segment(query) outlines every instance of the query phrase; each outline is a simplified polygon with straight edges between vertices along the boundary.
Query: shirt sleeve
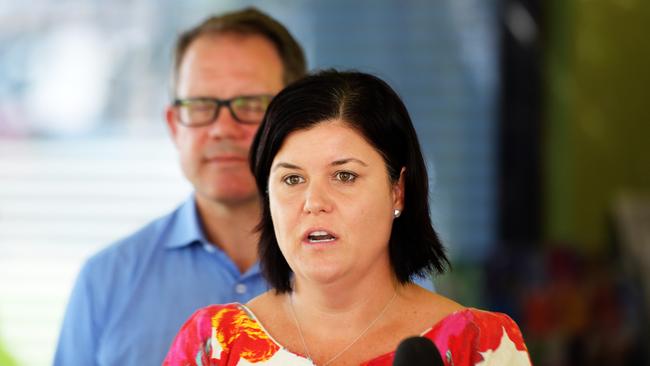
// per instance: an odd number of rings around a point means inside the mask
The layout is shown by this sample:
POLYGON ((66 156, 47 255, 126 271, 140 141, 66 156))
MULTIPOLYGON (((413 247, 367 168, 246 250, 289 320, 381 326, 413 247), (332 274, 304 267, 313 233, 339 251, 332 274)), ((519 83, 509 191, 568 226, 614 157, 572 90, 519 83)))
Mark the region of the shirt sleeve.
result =
POLYGON ((500 313, 493 313, 490 315, 497 316, 496 325, 488 324, 490 331, 484 329, 481 333, 484 339, 478 342, 486 348, 481 354, 485 360, 481 365, 490 366, 531 366, 530 358, 521 332, 517 324, 511 318, 504 314, 500 313))
POLYGON ((163 363, 164 366, 212 365, 218 364, 210 361, 211 349, 210 345, 212 330, 212 325, 211 318, 215 311, 216 306, 212 306, 198 310, 192 315, 181 328, 174 340, 163 363))
POLYGON ((96 312, 96 306, 92 294, 92 288, 89 264, 87 262, 80 272, 74 286, 68 303, 60 333, 53 363, 54 366, 97 365, 97 340, 99 332, 96 326, 97 320, 95 316, 96 312))
POLYGON ((469 312, 464 312, 456 317, 451 317, 449 322, 446 326, 445 334, 447 346, 445 352, 441 352, 447 359, 445 364, 460 366, 531 366, 531 361, 521 331, 515 322, 505 314, 478 310, 473 310, 469 312))

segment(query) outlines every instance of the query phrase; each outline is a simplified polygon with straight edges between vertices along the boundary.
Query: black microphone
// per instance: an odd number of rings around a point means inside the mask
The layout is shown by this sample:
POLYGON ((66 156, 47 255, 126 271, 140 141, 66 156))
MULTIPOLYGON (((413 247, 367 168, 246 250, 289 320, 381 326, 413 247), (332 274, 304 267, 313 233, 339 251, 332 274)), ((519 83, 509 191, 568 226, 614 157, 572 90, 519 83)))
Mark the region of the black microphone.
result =
POLYGON ((404 339, 398 346, 396 350, 394 359, 393 366, 445 366, 437 348, 431 340, 427 338, 419 336, 414 336, 404 339))

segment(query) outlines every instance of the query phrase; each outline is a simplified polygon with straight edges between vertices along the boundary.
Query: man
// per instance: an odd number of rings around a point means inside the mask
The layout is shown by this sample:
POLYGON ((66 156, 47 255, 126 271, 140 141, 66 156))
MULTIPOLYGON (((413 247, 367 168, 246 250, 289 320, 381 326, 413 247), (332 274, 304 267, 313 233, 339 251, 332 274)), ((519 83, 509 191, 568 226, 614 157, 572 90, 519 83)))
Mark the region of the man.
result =
POLYGON ((303 50, 282 25, 254 8, 208 19, 179 37, 177 42, 175 62, 175 101, 166 111, 167 125, 179 154, 183 173, 194 187, 195 193, 173 212, 152 222, 137 232, 91 257, 80 272, 68 305, 54 361, 54 365, 160 365, 175 334, 194 310, 211 303, 245 302, 267 289, 257 263, 257 235, 253 230, 258 221, 259 205, 253 178, 247 164, 248 149, 270 99, 288 83, 304 75, 306 66, 303 50))

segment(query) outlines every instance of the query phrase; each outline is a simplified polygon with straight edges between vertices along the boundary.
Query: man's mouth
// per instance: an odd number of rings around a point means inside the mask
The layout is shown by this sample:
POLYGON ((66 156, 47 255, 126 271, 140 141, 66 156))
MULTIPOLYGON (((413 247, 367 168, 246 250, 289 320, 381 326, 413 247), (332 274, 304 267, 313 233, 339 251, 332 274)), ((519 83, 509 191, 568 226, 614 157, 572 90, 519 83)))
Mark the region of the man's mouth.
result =
POLYGON ((214 156, 207 158, 206 159, 207 162, 236 162, 247 161, 247 158, 242 156, 232 155, 222 155, 218 156, 214 156))
POLYGON ((248 157, 248 151, 247 149, 233 143, 224 141, 213 145, 207 146, 205 150, 202 151, 205 161, 210 162, 238 162, 247 161, 248 157))

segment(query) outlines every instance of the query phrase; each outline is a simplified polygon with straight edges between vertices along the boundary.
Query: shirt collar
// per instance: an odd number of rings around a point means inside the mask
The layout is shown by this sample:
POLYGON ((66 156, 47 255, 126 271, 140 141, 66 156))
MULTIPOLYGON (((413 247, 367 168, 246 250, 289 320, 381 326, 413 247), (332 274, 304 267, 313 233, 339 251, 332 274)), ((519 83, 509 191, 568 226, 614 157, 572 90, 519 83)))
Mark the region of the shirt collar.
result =
POLYGON ((167 248, 179 248, 187 246, 197 242, 202 243, 208 243, 202 228, 200 219, 198 215, 195 199, 193 193, 178 209, 173 217, 166 245, 167 248))

